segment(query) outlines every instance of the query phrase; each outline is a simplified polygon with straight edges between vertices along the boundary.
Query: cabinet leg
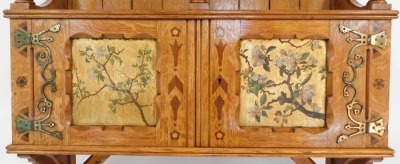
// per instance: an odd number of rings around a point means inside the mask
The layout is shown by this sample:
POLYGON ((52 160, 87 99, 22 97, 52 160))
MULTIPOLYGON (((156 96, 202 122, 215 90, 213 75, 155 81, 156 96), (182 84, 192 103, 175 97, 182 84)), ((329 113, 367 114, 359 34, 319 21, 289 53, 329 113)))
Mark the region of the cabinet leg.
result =
POLYGON ((326 160, 326 164, 373 164, 375 162, 379 162, 383 161, 383 158, 327 158, 326 160))
POLYGON ((84 163, 85 164, 102 164, 111 156, 107 155, 93 155, 89 157, 84 163))
POLYGON ((76 164, 76 156, 74 155, 18 155, 18 157, 28 159, 28 161, 34 164, 76 164))
POLYGON ((310 158, 290 158, 297 164, 315 164, 315 162, 310 158))

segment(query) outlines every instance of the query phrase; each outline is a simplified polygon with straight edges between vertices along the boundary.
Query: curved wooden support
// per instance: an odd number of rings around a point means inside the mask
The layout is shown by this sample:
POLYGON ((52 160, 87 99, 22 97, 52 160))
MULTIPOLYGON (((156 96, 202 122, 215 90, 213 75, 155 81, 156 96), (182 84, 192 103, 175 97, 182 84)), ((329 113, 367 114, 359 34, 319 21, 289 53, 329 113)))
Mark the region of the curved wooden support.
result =
POLYGON ((33 1, 35 0, 17 0, 12 4, 11 5, 11 9, 16 10, 35 9, 68 9, 68 1, 66 0, 47 0, 42 4, 37 4, 33 1))
POLYGON ((18 155, 18 157, 28 159, 28 161, 34 164, 76 164, 76 156, 74 155, 18 155))
POLYGON ((310 158, 290 158, 297 164, 315 164, 315 162, 310 158))
POLYGON ((383 161, 383 158, 327 158, 326 160, 326 164, 373 164, 375 162, 379 162, 383 161))
POLYGON ((111 156, 107 155, 101 156, 102 155, 93 155, 89 157, 84 163, 85 164, 102 164, 111 156))
POLYGON ((335 0, 334 3, 334 8, 332 9, 345 10, 389 10, 391 9, 391 5, 386 2, 386 0, 369 0, 369 1, 366 6, 365 6, 361 4, 356 0, 335 0))
POLYGON ((367 8, 361 4, 356 0, 335 0, 334 3, 334 9, 345 10, 363 10, 367 8))
POLYGON ((46 0, 45 2, 41 4, 37 4, 35 8, 38 9, 68 9, 68 1, 66 0, 46 0))

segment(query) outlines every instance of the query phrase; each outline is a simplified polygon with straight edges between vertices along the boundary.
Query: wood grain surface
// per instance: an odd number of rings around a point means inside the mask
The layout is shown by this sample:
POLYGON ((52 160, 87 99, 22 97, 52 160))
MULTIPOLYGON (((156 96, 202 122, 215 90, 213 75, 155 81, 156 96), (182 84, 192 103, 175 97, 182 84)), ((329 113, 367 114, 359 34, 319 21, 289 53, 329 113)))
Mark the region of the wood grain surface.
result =
MULTIPOLYGON (((11 19, 11 34, 12 122, 12 143, 7 149, 8 153, 27 154, 33 159, 57 162, 73 161, 74 157, 65 155, 86 154, 106 156, 113 155, 247 156, 254 157, 292 157, 296 163, 312 163, 308 157, 328 157, 327 163, 354 162, 371 162, 373 158, 378 159, 393 156, 394 151, 388 147, 388 131, 381 137, 374 134, 363 134, 352 137, 341 143, 337 143, 338 136, 355 133, 356 129, 346 130, 346 125, 356 125, 349 117, 347 107, 352 99, 344 95, 343 72, 352 72, 350 65, 354 54, 348 54, 356 44, 357 34, 339 32, 340 24, 367 35, 372 35, 385 31, 388 36, 386 48, 370 45, 357 47, 354 52, 366 60, 357 70, 357 77, 353 84, 357 91, 356 99, 364 105, 365 109, 353 117, 357 122, 368 123, 383 118, 385 129, 389 124, 389 96, 390 74, 391 20, 398 18, 398 11, 391 10, 391 5, 384 0, 370 0, 366 6, 355 4, 349 0, 150 0, 143 1, 119 0, 88 0, 48 1, 42 6, 35 5, 32 0, 16 0, 9 10, 4 11, 5 17, 11 19), (309 127, 303 126, 311 121, 298 117, 304 123, 281 127, 263 122, 269 116, 274 117, 280 113, 254 113, 265 117, 244 117, 247 100, 255 100, 244 95, 241 83, 245 61, 241 61, 241 43, 250 40, 280 40, 282 44, 294 44, 310 40, 320 40, 325 43, 319 67, 326 66, 326 77, 319 81, 325 84, 318 92, 315 103, 326 112, 317 114, 313 103, 305 99, 303 112, 319 117, 321 121, 309 127), (102 117, 91 117, 100 113, 99 106, 111 98, 106 95, 100 95, 102 103, 92 101, 83 108, 92 110, 90 114, 74 115, 77 111, 73 83, 75 63, 81 49, 87 49, 85 45, 78 46, 78 53, 74 52, 74 41, 78 39, 97 40, 120 40, 115 47, 124 45, 122 41, 144 42, 151 41, 154 54, 152 63, 154 79, 148 82, 153 87, 142 92, 152 91, 151 95, 143 97, 145 103, 154 102, 152 110, 144 114, 146 118, 150 117, 149 122, 132 122, 140 117, 141 113, 120 113, 121 118, 129 118, 124 122, 118 119, 106 124, 102 117), (35 55, 47 50, 40 46, 28 44, 17 48, 14 37, 16 30, 31 34, 45 30, 57 24, 61 25, 60 32, 44 34, 55 39, 40 42, 49 46, 53 61, 49 67, 56 71, 56 92, 51 92, 48 88, 43 91, 53 103, 53 110, 48 120, 56 124, 53 128, 43 128, 49 131, 58 130, 63 136, 62 140, 38 131, 18 133, 16 121, 19 116, 32 121, 47 115, 36 111, 36 104, 43 96, 40 88, 43 84, 41 65, 35 61, 35 55), (81 120, 91 121, 82 125, 81 120), (246 124, 241 121, 253 119, 246 124), (134 120, 129 116, 137 114, 134 120), (260 127, 257 122, 264 123, 260 127)), ((248 51, 249 63, 254 66, 260 58, 273 64, 291 66, 277 58, 266 60, 266 56, 254 57, 253 52, 248 51)), ((138 50, 125 45, 127 56, 122 58, 127 63, 137 57, 138 50)), ((262 82, 265 72, 260 71, 250 77, 257 83, 262 82)), ((82 74, 87 78, 91 77, 88 67, 82 67, 82 74)), ((97 76, 97 80, 111 83, 111 90, 116 87, 104 77, 97 76)), ((112 66, 124 72, 138 73, 131 69, 112 66)), ((267 103, 269 99, 260 97, 259 104, 267 103)), ((281 76, 279 72, 274 75, 266 74, 274 79, 281 76)), ((115 75, 118 80, 130 75, 115 75)), ((86 88, 97 87, 93 81, 86 88)), ((115 57, 113 64, 121 62, 115 57)), ((299 77, 297 81, 304 82, 304 78, 299 77)), ((290 50, 294 51, 299 49, 295 46, 290 50)), ((280 88, 273 92, 284 91, 280 88)), ((348 94, 355 94, 353 89, 348 94)), ((289 100, 281 103, 286 105, 289 100)), ((356 75, 350 74, 350 79, 356 75)), ((139 79, 144 84, 145 79, 139 79)), ((309 55, 303 57, 308 60, 309 55)))

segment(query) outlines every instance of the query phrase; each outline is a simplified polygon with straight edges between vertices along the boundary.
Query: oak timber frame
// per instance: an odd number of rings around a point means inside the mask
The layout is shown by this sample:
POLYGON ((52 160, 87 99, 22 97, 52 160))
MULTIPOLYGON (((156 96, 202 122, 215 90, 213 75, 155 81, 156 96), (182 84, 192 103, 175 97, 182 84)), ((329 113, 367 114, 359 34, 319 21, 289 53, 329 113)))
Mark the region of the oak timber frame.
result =
POLYGON ((370 0, 366 6, 359 5, 350 0, 318 0, 319 4, 309 0, 295 0, 300 3, 287 0, 150 0, 146 4, 139 1, 121 0, 116 1, 108 0, 48 0, 43 6, 38 6, 31 0, 16 0, 9 10, 4 11, 6 17, 11 19, 11 56, 13 87, 12 113, 13 123, 13 143, 7 147, 7 152, 26 157, 33 163, 75 163, 75 155, 85 154, 94 155, 85 163, 103 163, 110 155, 199 156, 290 157, 298 164, 314 163, 310 157, 326 157, 329 164, 344 163, 370 163, 394 156, 394 151, 388 147, 388 131, 379 136, 365 132, 338 144, 338 137, 349 132, 345 130, 346 125, 354 123, 349 119, 346 106, 349 101, 348 97, 343 96, 343 72, 351 70, 347 63, 349 51, 356 45, 345 40, 350 36, 356 39, 356 35, 341 32, 339 27, 345 26, 369 37, 384 31, 388 40, 384 49, 371 44, 359 47, 355 52, 365 56, 365 65, 359 69, 359 76, 354 85, 358 87, 358 99, 366 105, 363 115, 355 117, 369 126, 380 118, 384 120, 382 127, 387 130, 389 110, 388 104, 389 92, 391 20, 398 18, 398 11, 391 10, 391 5, 384 0, 370 0), (327 40, 327 57, 328 71, 326 128, 267 128, 241 127, 237 125, 238 118, 236 110, 239 103, 238 89, 240 85, 237 79, 240 66, 238 61, 239 43, 243 39, 320 39, 327 40), (71 103, 71 40, 80 38, 101 39, 154 39, 157 43, 158 54, 167 54, 160 58, 156 67, 159 79, 157 104, 159 120, 156 127, 115 126, 76 126, 72 124, 71 103), (54 83, 57 87, 57 91, 51 92, 45 91, 53 101, 53 111, 49 119, 54 125, 49 128, 31 128, 32 131, 18 131, 17 119, 34 120, 47 115, 36 111, 37 100, 43 97, 39 86, 43 85, 42 70, 35 61, 35 57, 38 52, 46 51, 46 46, 37 46, 43 42, 48 46, 52 55, 52 62, 48 65, 57 71, 54 83), (33 34, 49 29, 42 37, 50 37, 54 39, 50 42, 33 40, 29 43, 19 46, 14 37, 17 31, 28 34, 33 34))

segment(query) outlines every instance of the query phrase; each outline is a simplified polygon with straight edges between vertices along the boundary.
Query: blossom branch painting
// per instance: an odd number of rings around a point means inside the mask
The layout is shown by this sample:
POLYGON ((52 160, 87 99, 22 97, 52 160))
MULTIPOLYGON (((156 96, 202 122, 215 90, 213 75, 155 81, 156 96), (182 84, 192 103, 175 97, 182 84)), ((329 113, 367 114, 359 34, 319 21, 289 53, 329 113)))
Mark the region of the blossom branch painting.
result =
POLYGON ((156 85, 155 72, 153 68, 155 53, 155 42, 151 40, 100 40, 78 39, 73 42, 73 108, 74 124, 81 125, 124 125, 153 126, 155 123, 154 99, 156 96, 156 85))
POLYGON ((326 66, 326 42, 321 40, 276 39, 278 40, 243 40, 241 44, 240 59, 241 57, 241 110, 240 112, 241 126, 260 126, 283 127, 321 127, 325 126, 325 108, 326 66))

